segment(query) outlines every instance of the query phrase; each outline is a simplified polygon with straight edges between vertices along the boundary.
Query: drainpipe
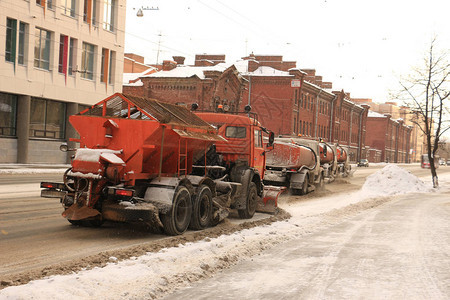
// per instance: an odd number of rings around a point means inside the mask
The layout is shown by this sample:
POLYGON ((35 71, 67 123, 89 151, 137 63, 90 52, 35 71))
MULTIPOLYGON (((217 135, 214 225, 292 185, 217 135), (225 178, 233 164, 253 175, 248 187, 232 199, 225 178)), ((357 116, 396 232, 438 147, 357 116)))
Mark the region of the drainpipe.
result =
POLYGON ((332 98, 331 107, 330 124, 329 141, 331 143, 333 142, 332 138, 332 134, 334 131, 334 124, 333 120, 334 112, 334 103, 337 98, 337 97, 335 94, 333 100, 332 98))
POLYGON ((359 125, 358 143, 357 161, 359 161, 361 159, 362 135, 362 118, 363 114, 365 111, 364 107, 360 114, 359 125))
POLYGON ((350 121, 349 136, 348 143, 349 149, 351 148, 351 144, 352 132, 352 126, 353 114, 353 110, 356 104, 355 104, 351 107, 350 114, 350 121))
POLYGON ((322 91, 322 89, 320 89, 318 95, 316 97, 316 107, 315 122, 314 137, 317 137, 318 121, 319 105, 319 97, 322 91))

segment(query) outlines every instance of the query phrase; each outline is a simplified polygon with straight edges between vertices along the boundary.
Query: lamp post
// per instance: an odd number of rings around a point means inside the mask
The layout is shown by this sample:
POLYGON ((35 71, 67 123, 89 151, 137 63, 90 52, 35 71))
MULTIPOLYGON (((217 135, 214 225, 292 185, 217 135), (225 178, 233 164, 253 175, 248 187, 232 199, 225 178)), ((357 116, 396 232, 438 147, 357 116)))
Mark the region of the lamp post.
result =
POLYGON ((139 17, 143 17, 144 15, 143 11, 146 10, 159 10, 159 7, 153 8, 155 7, 142 7, 138 9, 136 16, 139 17))

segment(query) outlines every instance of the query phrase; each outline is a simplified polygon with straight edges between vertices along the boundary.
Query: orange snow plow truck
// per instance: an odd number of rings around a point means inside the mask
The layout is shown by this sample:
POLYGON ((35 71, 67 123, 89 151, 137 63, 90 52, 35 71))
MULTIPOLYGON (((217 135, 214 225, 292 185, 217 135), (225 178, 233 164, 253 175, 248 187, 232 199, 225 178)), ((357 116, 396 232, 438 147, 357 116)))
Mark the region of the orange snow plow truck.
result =
POLYGON ((184 107, 117 93, 80 113, 69 118, 70 122, 80 135, 79 139, 71 139, 79 144, 79 149, 69 149, 63 143, 61 151, 74 151, 70 168, 65 172, 62 183, 41 182, 41 197, 60 198, 64 210, 62 214, 70 223, 78 225, 100 226, 105 220, 130 223, 141 222, 161 228, 169 235, 180 235, 189 228, 198 230, 213 226, 228 216, 230 209, 237 209, 240 218, 251 218, 257 209, 275 211, 277 197, 281 191, 274 188, 265 188, 262 182, 265 164, 263 139, 256 136, 256 131, 264 129, 248 116, 237 116, 230 118, 225 114, 211 113, 204 120, 184 107), (218 130, 209 123, 211 119, 221 122, 223 127, 218 130), (231 149, 235 151, 233 155, 225 152, 231 149), (241 123, 241 117, 248 121, 241 123))

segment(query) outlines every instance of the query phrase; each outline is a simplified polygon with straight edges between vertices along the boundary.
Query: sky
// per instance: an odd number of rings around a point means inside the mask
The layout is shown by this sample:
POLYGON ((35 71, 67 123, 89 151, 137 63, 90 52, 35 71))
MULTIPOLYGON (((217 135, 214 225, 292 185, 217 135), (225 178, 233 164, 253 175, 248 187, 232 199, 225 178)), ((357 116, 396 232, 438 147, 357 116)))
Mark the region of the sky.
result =
POLYGON ((444 49, 450 49, 450 2, 446 0, 419 1, 415 0, 292 0, 288 1, 248 0, 127 0, 125 52, 138 54, 145 57, 145 63, 152 64, 180 55, 186 57, 185 64, 193 64, 195 54, 225 54, 227 63, 231 63, 249 54, 282 55, 285 61, 296 61, 298 68, 316 68, 316 74, 333 83, 333 89, 350 92, 352 98, 368 98, 376 102, 391 101, 390 94, 399 90, 398 80, 411 72, 412 68, 421 64, 432 37, 437 36, 438 46, 444 49), (145 7, 143 17, 136 17, 137 9, 145 7))
MULTIPOLYGON (((336 218, 336 213, 343 213, 342 217, 346 216, 347 210, 355 212, 356 207, 351 205, 370 199, 412 193, 426 193, 432 190, 428 175, 425 182, 408 171, 394 164, 387 164, 385 167, 368 176, 362 188, 356 192, 332 195, 320 198, 320 201, 301 201, 286 203, 285 209, 293 216, 289 220, 277 222, 267 226, 260 226, 215 238, 208 238, 198 242, 181 244, 177 247, 165 248, 157 252, 121 261, 111 255, 110 262, 106 267, 92 269, 66 275, 57 275, 34 281, 24 285, 8 287, 0 290, 0 299, 147 299, 167 293, 183 286, 188 286, 192 283, 248 257, 260 253, 266 248, 295 239, 317 227, 315 217, 330 213, 336 218)), ((441 188, 434 192, 445 194, 450 184, 450 173, 440 176, 441 188)), ((273 270, 260 270, 259 278, 270 278, 273 274, 273 270)), ((235 284, 248 285, 248 281, 242 281, 235 284)))

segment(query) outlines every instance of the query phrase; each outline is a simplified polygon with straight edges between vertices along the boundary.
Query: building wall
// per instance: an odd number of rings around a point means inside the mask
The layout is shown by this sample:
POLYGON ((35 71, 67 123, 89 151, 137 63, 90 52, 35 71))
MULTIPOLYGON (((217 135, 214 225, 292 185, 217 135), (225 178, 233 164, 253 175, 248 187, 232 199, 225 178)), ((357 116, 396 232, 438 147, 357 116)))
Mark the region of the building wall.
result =
POLYGON ((290 82, 293 77, 275 77, 253 76, 248 79, 249 83, 249 87, 244 91, 242 104, 240 110, 243 111, 243 106, 250 104, 252 111, 258 113, 258 119, 264 127, 272 131, 277 135, 293 133, 293 109, 294 103, 293 99, 294 91, 290 86, 290 82), (249 89, 250 91, 250 101, 249 98, 249 89))
POLYGON ((366 144, 372 148, 381 150, 381 161, 393 163, 407 163, 411 162, 410 153, 410 148, 411 128, 403 123, 405 122, 392 119, 390 115, 386 115, 383 117, 368 117, 367 122, 367 131, 371 133, 366 136, 366 144))
MULTIPOLYGON (((0 70, 0 92, 3 97, 17 97, 18 106, 22 103, 25 108, 24 113, 17 117, 18 111, 12 111, 16 118, 16 126, 26 128, 11 136, 0 135, 0 150, 15 146, 7 141, 12 138, 17 138, 16 155, 9 155, 5 158, 0 157, 0 162, 13 162, 26 163, 31 162, 66 163, 65 155, 56 155, 46 151, 51 145, 70 139, 64 133, 70 126, 68 119, 64 117, 63 135, 55 138, 33 136, 33 131, 29 137, 27 130, 30 118, 35 118, 39 112, 28 109, 31 101, 32 106, 39 99, 51 103, 62 103, 62 108, 65 112, 57 111, 65 116, 68 111, 76 114, 77 110, 69 107, 75 103, 77 108, 94 104, 111 94, 122 91, 123 58, 125 19, 125 0, 115 0, 114 16, 115 22, 112 30, 103 28, 104 5, 103 1, 97 1, 97 9, 94 18, 84 20, 84 7, 85 1, 77 1, 72 16, 66 15, 64 11, 65 1, 59 0, 52 1, 44 7, 38 5, 36 1, 10 0, 3 0, 0 12, 0 70), (40 38, 36 36, 36 29, 41 29, 50 32, 48 69, 45 65, 35 66, 35 43, 40 38), (83 43, 93 44, 92 79, 83 78, 87 73, 81 69, 83 56, 83 43), (15 52, 12 61, 5 59, 6 52, 11 49, 6 46, 8 18, 17 22, 17 26, 14 33, 15 39, 15 52), (104 64, 105 69, 111 69, 111 81, 105 76, 101 79, 102 59, 102 54, 107 51, 111 64, 104 64), (70 39, 74 40, 72 60, 72 75, 69 74, 69 54, 63 56, 62 53, 70 53, 70 39), (20 23, 25 24, 24 42, 20 41, 20 23), (19 61, 19 48, 24 44, 24 61, 19 61), (65 45, 61 47, 61 36, 67 36, 67 41, 65 45), (36 151, 44 153, 39 156, 33 156, 36 151), (16 161, 11 160, 16 156, 16 161)), ((86 3, 94 4, 91 0, 86 3)), ((49 110, 48 115, 54 113, 49 110)), ((50 127, 51 123, 45 124, 50 127)))
POLYGON ((1 144, 0 149, 0 162, 5 163, 13 163, 17 162, 17 139, 13 138, 1 138, 0 140, 1 144))

